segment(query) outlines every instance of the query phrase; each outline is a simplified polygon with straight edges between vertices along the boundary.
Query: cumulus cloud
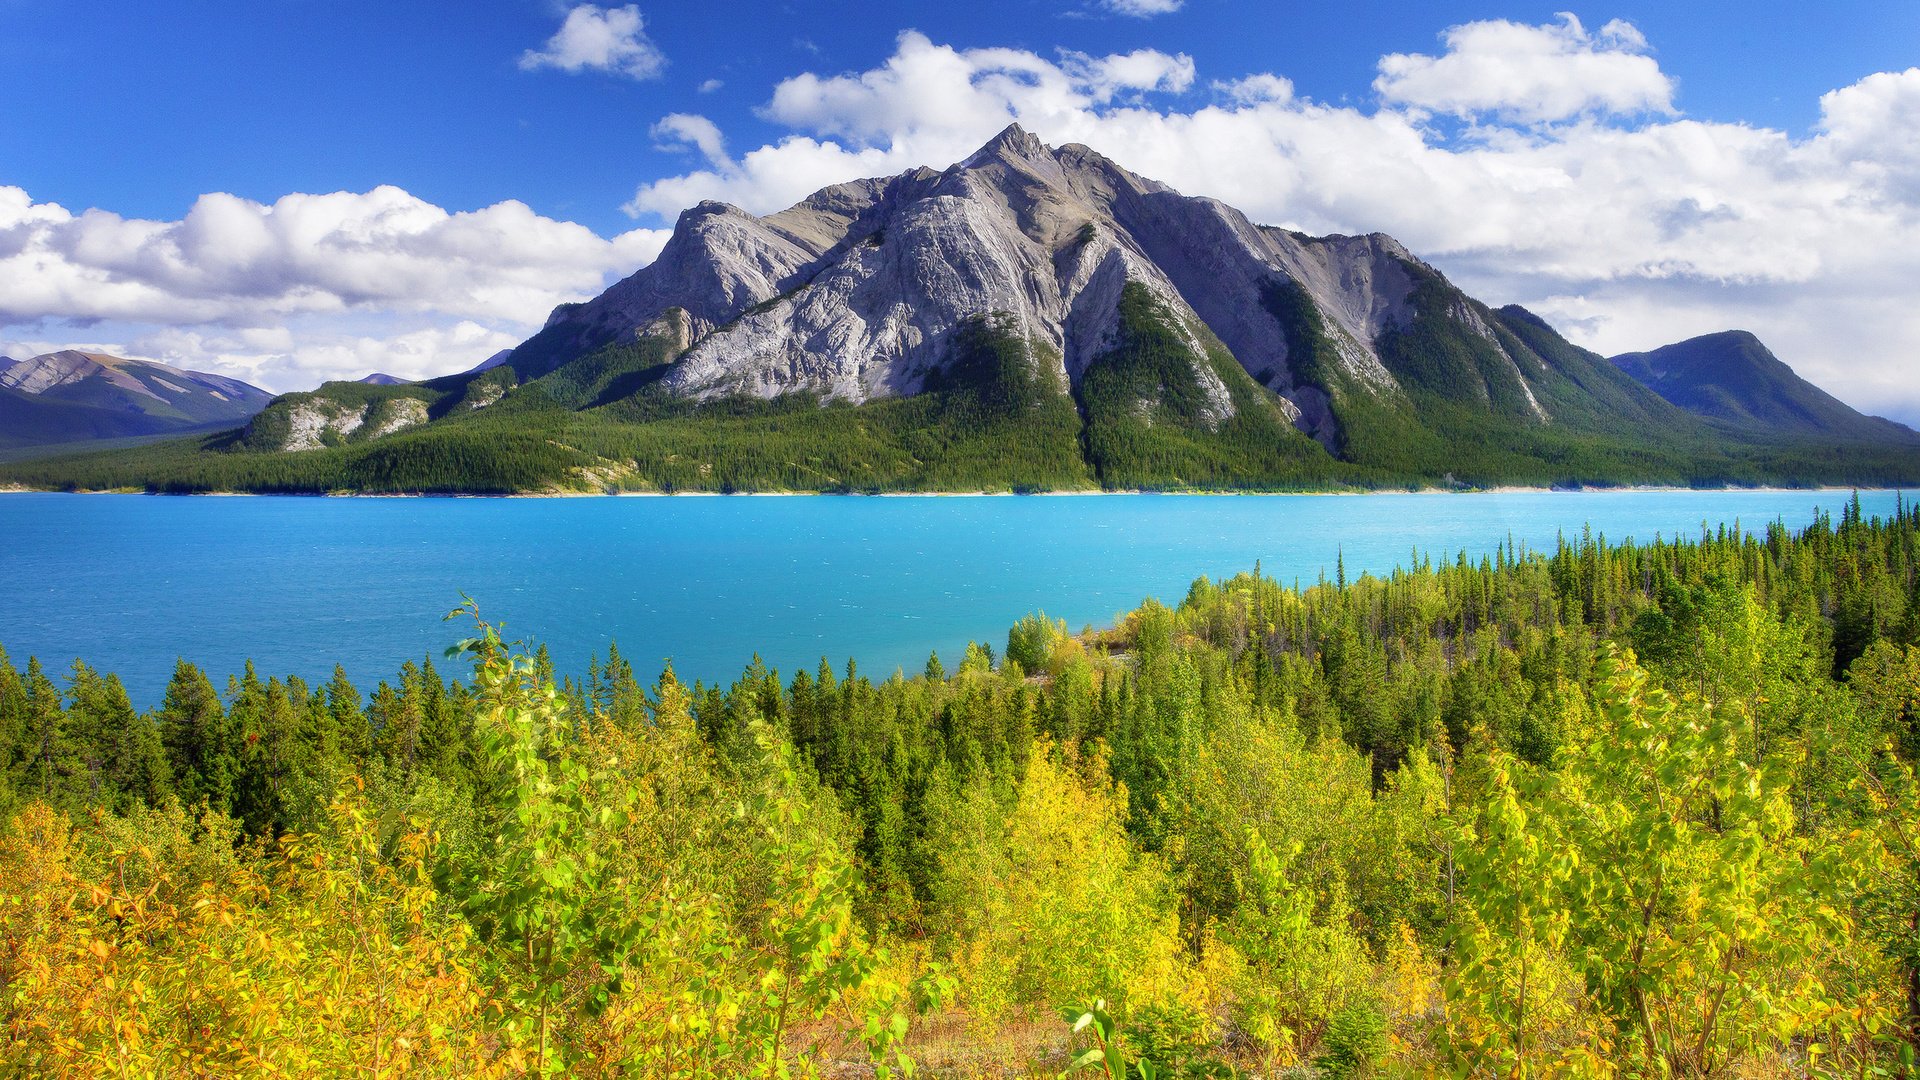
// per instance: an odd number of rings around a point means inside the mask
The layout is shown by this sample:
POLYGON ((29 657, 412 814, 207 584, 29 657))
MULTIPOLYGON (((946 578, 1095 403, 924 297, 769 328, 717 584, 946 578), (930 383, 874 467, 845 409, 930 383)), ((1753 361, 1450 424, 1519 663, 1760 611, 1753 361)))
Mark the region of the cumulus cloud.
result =
POLYGON ((289 328, 224 333, 161 327, 131 337, 107 351, 189 368, 213 366, 227 374, 276 389, 307 388, 331 379, 358 378, 377 371, 408 380, 434 377, 470 368, 497 352, 517 345, 525 336, 462 319, 449 325, 383 325, 378 333, 355 333, 328 326, 303 326, 298 334, 289 328))
POLYGON ((1101 6, 1114 13, 1137 18, 1147 18, 1180 10, 1184 4, 1184 0, 1102 0, 1101 6))
POLYGON ((786 206, 818 188, 860 176, 886 175, 923 164, 941 166, 966 156, 999 129, 1018 118, 1038 130, 1064 131, 1075 119, 1115 109, 1138 108, 1146 95, 1186 92, 1196 81, 1193 59, 1151 50, 1097 57, 1067 51, 1051 59, 1023 50, 1000 48, 956 50, 911 30, 900 35, 893 57, 867 72, 824 76, 806 72, 778 83, 760 116, 799 133, 732 158, 710 152, 723 144, 718 129, 686 127, 682 116, 668 117, 654 128, 655 139, 689 145, 707 157, 709 167, 642 185, 624 209, 635 216, 654 215, 670 222, 682 208, 712 197, 762 211, 786 206))
MULTIPOLYGON (((243 348, 207 345, 202 362, 246 378, 240 356, 281 359, 290 371, 321 371, 328 355, 346 363, 346 352, 318 352, 292 341, 280 349, 263 349, 256 333, 306 319, 314 334, 339 336, 314 317, 326 316, 335 327, 361 320, 398 334, 470 321, 499 335, 526 335, 556 304, 593 295, 612 279, 650 261, 666 238, 663 230, 636 229, 607 240, 582 225, 546 218, 512 200, 474 211, 451 212, 390 186, 362 193, 293 194, 266 205, 226 194, 205 194, 178 222, 130 219, 98 209, 75 214, 58 204, 36 202, 20 187, 0 187, 0 332, 58 324, 80 330, 103 323, 121 329, 126 341, 191 341, 186 337, 154 338, 162 330, 192 331, 205 342, 251 342, 243 348)), ((183 346, 165 355, 189 359, 194 353, 183 346)), ((274 389, 288 386, 287 378, 269 377, 274 389)), ((407 346, 401 357, 419 355, 418 347, 407 346)), ((360 374, 338 367, 332 376, 360 374)))
POLYGON ((1289 101, 1294 96, 1294 87, 1290 80, 1268 73, 1260 73, 1231 80, 1215 81, 1210 85, 1214 91, 1239 104, 1282 103, 1289 101))
POLYGON ((527 50, 518 61, 522 70, 532 71, 550 67, 570 73, 597 71, 643 81, 661 76, 667 60, 644 32, 644 18, 636 5, 604 9, 590 3, 577 5, 568 12, 560 29, 538 50, 527 50))
POLYGON ((826 183, 960 161, 1012 120, 1052 143, 1081 142, 1188 193, 1220 197, 1262 221, 1317 232, 1385 231, 1397 236, 1485 300, 1535 305, 1581 343, 1607 353, 1649 347, 1692 334, 1740 326, 1758 333, 1789 363, 1851 403, 1920 421, 1920 392, 1906 366, 1920 349, 1920 312, 1907 300, 1920 269, 1920 150, 1910 134, 1920 117, 1920 69, 1873 75, 1823 97, 1820 125, 1805 138, 1756 126, 1691 120, 1674 113, 1672 86, 1633 27, 1613 22, 1591 33, 1569 17, 1540 27, 1481 22, 1447 32, 1447 52, 1428 66, 1384 57, 1377 102, 1335 106, 1300 97, 1285 79, 1266 73, 1216 81, 1205 104, 1176 98, 1196 82, 1190 60, 1153 53, 1097 58, 1009 49, 955 49, 906 32, 887 61, 865 72, 796 75, 777 84, 760 115, 789 129, 779 140, 726 156, 718 128, 678 126, 655 134, 700 149, 708 166, 642 185, 626 209, 667 219, 702 198, 722 199, 761 213, 781 209, 826 183), (1430 120, 1442 110, 1474 120, 1462 131, 1438 131, 1430 120), (1502 41, 1511 55, 1505 68, 1494 62, 1502 41))
POLYGON ((1150 49, 1140 49, 1130 53, 1096 57, 1077 52, 1064 52, 1061 57, 1061 65, 1077 86, 1083 88, 1095 104, 1106 104, 1118 98, 1150 92, 1183 92, 1193 84, 1196 70, 1193 60, 1184 54, 1171 55, 1150 49))
POLYGON ((1920 142, 1912 137, 1916 118, 1920 118, 1920 68, 1901 73, 1876 73, 1852 85, 1823 95, 1820 100, 1823 141, 1835 164, 1851 164, 1867 192, 1906 201, 1920 200, 1920 142))
POLYGON ((284 327, 240 329, 98 326, 104 335, 55 339, 0 339, 0 354, 22 357, 68 348, 96 351, 241 379, 277 393, 312 388, 325 381, 359 378, 377 371, 405 379, 423 379, 464 370, 524 339, 524 331, 508 332, 465 319, 440 326, 390 317, 377 317, 349 327, 334 319, 302 319, 284 327))
POLYGON ((711 166, 724 169, 733 167, 726 154, 724 138, 717 125, 707 117, 695 114, 670 114, 656 123, 651 130, 653 137, 667 147, 690 146, 699 151, 711 166))
POLYGON ((1391 54, 1381 59, 1374 89, 1388 103, 1462 117, 1488 115, 1529 123, 1555 122, 1588 113, 1672 113, 1673 83, 1646 52, 1646 38, 1631 25, 1615 19, 1592 34, 1571 13, 1562 13, 1557 23, 1535 26, 1501 20, 1474 22, 1452 28, 1441 36, 1447 50, 1443 55, 1391 54))
POLYGON ((36 203, 19 187, 0 187, 0 322, 19 322, 48 317, 132 320, 179 324, 210 322, 256 323, 293 314, 373 307, 537 322, 553 304, 596 287, 610 271, 644 264, 665 241, 662 232, 640 228, 609 240, 580 225, 541 217, 521 202, 507 201, 477 211, 449 212, 392 186, 361 193, 291 194, 267 205, 226 194, 204 194, 179 222, 128 219, 99 209, 74 214, 55 203, 36 203))

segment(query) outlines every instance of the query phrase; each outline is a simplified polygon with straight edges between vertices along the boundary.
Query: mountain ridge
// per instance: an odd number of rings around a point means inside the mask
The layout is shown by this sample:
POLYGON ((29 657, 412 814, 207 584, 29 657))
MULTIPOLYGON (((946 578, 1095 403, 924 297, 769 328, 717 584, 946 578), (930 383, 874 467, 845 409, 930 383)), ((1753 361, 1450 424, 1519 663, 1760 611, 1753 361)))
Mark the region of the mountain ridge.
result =
POLYGON ((97 352, 67 349, 0 364, 0 446, 19 447, 206 430, 245 422, 271 402, 273 395, 240 380, 97 352))
POLYGON ((1858 411, 1797 374, 1749 331, 1731 330, 1698 336, 1647 351, 1615 355, 1610 362, 1677 406, 1710 419, 1760 426, 1807 435, 1869 440, 1891 438, 1920 442, 1920 433, 1898 422, 1858 411))
POLYGON ((955 165, 833 185, 764 218, 715 201, 684 210, 658 258, 586 302, 561 305, 526 343, 467 372, 400 386, 336 383, 277 399, 239 432, 193 445, 48 465, 26 482, 200 490, 224 485, 267 490, 795 490, 1300 489, 1615 484, 1867 483, 1920 480, 1920 459, 1883 439, 1840 451, 1813 435, 1694 415, 1520 307, 1483 304, 1386 234, 1310 236, 1257 222, 1218 200, 1185 196, 1077 143, 1053 149, 1015 124, 955 165))
MULTIPOLYGON (((557 308, 542 332, 507 359, 522 375, 542 375, 574 353, 652 333, 669 337, 681 353, 661 388, 698 401, 735 394, 771 397, 803 390, 851 402, 916 393, 962 320, 986 310, 1008 310, 1024 332, 1057 350, 1070 385, 1115 338, 1119 294, 1128 282, 1145 286, 1187 332, 1203 328, 1221 341, 1249 374, 1281 398, 1294 424, 1332 450, 1343 444, 1340 396, 1402 399, 1408 390, 1474 398, 1524 424, 1552 421, 1528 372, 1553 366, 1500 334, 1492 315, 1385 234, 1310 237, 1257 223, 1218 200, 1182 196, 1165 185, 1130 173, 1096 151, 1072 143, 1055 151, 1015 124, 956 166, 836 185, 763 220, 726 204, 704 203, 683 213, 660 259, 585 304, 557 308), (1383 355, 1416 322, 1415 298, 1447 310, 1456 363, 1433 370, 1422 357, 1396 371, 1383 355), (1299 356, 1309 313, 1317 324, 1318 356, 1299 356)), ((1224 389, 1202 376, 1216 410, 1229 408, 1224 389)), ((1191 352, 1204 352, 1197 331, 1189 333, 1191 352)))

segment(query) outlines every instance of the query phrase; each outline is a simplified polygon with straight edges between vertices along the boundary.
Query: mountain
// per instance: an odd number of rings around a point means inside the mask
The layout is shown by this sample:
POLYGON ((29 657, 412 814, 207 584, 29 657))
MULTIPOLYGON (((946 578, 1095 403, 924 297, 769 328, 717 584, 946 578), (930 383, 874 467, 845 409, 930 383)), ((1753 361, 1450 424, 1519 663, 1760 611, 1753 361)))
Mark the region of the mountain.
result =
POLYGON ((0 355, 0 375, 20 362, 10 357, 0 355))
POLYGON ((950 385, 985 319, 992 338, 1011 343, 1047 388, 1072 398, 1093 476, 1108 486, 1288 480, 1341 472, 1286 435, 1297 430, 1339 461, 1386 476, 1581 478, 1552 464, 1577 456, 1639 455, 1631 437, 1699 435, 1700 425, 1593 354, 1574 347, 1521 308, 1490 310, 1386 235, 1312 237, 1257 224, 1221 201, 1184 196, 1078 144, 1052 149, 1015 125, 956 167, 838 185, 765 219, 717 202, 687 210, 657 260, 588 303, 557 308, 546 327, 506 360, 519 378, 587 388, 558 398, 571 407, 604 405, 643 386, 662 397, 699 402, 805 394, 849 405, 912 396, 950 385))
POLYGON ((384 386, 403 385, 410 381, 379 372, 375 372, 354 381, 361 384, 384 386))
POLYGON ((1388 235, 1315 237, 1256 223, 1219 200, 1184 196, 1079 144, 1052 148, 1014 125, 957 165, 835 185, 764 218, 714 201, 684 211, 657 259, 588 302, 557 307, 541 331, 503 357, 458 375, 397 386, 337 383, 278 399, 237 433, 193 443, 0 470, 0 477, 27 484, 289 491, 1283 489, 1579 484, 1880 483, 1920 481, 1920 462, 1904 442, 1851 443, 1689 413, 1522 308, 1482 304, 1388 235))
POLYGON ((1613 364, 1672 403, 1692 413, 1741 426, 1821 438, 1841 438, 1872 442, 1888 440, 1920 441, 1914 430, 1889 420, 1860 413, 1796 374, 1756 337, 1745 331, 1729 331, 1696 337, 1647 352, 1628 353, 1610 358, 1613 364))
POLYGON ((63 350, 0 366, 0 446, 13 447, 216 429, 245 422, 270 401, 273 396, 254 386, 225 377, 183 370, 162 364, 74 350, 63 350))
POLYGON ((514 350, 510 349, 503 349, 493 354, 462 374, 478 374, 502 365, 511 355, 514 350))

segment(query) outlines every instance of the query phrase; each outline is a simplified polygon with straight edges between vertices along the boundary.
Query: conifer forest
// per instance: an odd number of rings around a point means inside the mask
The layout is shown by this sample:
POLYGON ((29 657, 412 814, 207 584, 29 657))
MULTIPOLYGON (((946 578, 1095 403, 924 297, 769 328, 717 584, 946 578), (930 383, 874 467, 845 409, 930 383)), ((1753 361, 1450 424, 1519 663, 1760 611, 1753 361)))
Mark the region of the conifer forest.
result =
POLYGON ((1007 633, 909 672, 871 672, 834 660, 786 673, 752 660, 730 685, 689 684, 610 650, 583 671, 556 670, 532 627, 492 625, 484 596, 451 612, 467 640, 372 687, 253 670, 209 674, 183 659, 157 708, 138 712, 117 677, 78 659, 0 655, 0 1067, 11 1076, 717 1077, 1868 1077, 1912 1074, 1920 1021, 1920 507, 1867 518, 1855 502, 1834 518, 1624 546, 1590 535, 1478 559, 1424 552, 1392 574, 1284 584, 1257 572, 1195 583, 1175 607, 1149 602, 1106 628, 1073 629, 1036 611, 1007 633))

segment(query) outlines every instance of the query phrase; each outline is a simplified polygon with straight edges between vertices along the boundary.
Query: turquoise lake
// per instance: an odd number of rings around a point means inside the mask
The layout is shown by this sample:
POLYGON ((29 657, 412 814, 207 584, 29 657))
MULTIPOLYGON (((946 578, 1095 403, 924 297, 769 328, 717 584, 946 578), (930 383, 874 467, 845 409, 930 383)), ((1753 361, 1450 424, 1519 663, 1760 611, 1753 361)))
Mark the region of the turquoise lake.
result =
MULTIPOLYGON (((578 673, 614 639, 648 681, 668 657, 684 679, 732 679, 756 652, 782 671, 853 658, 871 676, 921 669, 930 650, 954 660, 971 638, 1002 647, 1009 624, 1037 608, 1078 627, 1104 624, 1150 595, 1177 604, 1196 576, 1227 577, 1255 566, 1283 581, 1313 582, 1343 554, 1349 575, 1390 572, 1418 551, 1438 558, 1489 553, 1509 539, 1537 550, 1587 526, 1613 540, 1698 535, 1703 524, 1806 526, 1818 507, 1838 516, 1846 491, 1628 492, 1327 496, 730 497, 511 499, 246 498, 0 494, 0 641, 18 667, 32 654, 58 674, 77 657, 123 678, 137 707, 157 705, 177 657, 193 660, 222 683, 250 657, 264 674, 325 678, 337 661, 364 687, 391 676, 404 660, 439 656, 461 629, 440 619, 467 592, 513 636, 547 644, 563 672, 578 673)), ((1862 493, 1867 513, 1891 513, 1895 492, 1862 493)))

